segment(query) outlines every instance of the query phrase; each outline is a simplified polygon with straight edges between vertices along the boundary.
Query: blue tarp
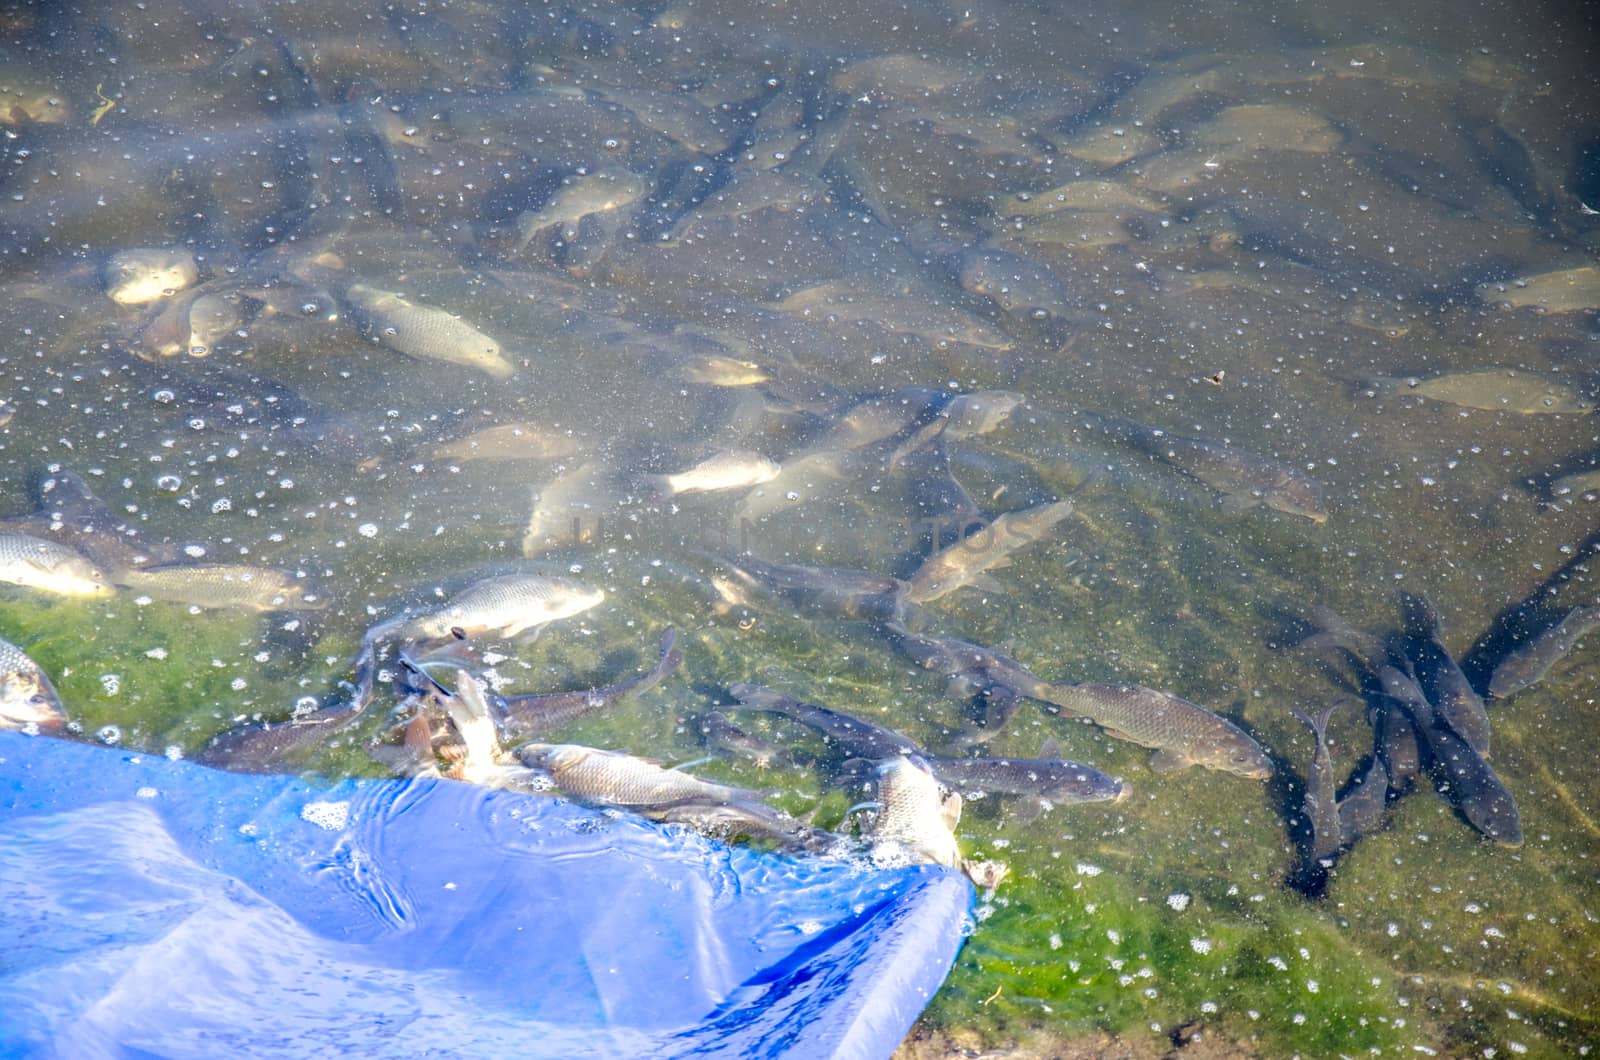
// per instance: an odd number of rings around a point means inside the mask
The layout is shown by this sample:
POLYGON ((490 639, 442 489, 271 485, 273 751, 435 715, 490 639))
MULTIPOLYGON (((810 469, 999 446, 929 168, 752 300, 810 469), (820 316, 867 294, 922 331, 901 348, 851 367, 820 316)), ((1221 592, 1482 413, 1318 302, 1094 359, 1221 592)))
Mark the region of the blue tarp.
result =
POLYGON ((556 800, 438 780, 354 780, 324 787, 293 778, 236 775, 149 755, 0 731, 0 1052, 7 1056, 419 1056, 888 1056, 942 981, 959 948, 973 893, 963 876, 936 866, 882 870, 756 853, 626 815, 602 813, 556 800))

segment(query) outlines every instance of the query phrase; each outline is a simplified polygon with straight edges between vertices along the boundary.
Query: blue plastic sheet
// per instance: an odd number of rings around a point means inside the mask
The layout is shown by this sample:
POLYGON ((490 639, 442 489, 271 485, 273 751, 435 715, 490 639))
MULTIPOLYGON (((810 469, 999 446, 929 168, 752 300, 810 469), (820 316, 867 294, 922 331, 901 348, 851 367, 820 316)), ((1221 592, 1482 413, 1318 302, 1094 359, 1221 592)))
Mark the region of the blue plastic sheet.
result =
POLYGON ((882 870, 762 854, 628 816, 602 813, 551 799, 434 780, 354 780, 324 787, 292 778, 237 775, 148 755, 0 731, 0 1051, 9 1056, 419 1056, 886 1056, 893 1051, 954 962, 973 895, 966 878, 937 866, 882 870))

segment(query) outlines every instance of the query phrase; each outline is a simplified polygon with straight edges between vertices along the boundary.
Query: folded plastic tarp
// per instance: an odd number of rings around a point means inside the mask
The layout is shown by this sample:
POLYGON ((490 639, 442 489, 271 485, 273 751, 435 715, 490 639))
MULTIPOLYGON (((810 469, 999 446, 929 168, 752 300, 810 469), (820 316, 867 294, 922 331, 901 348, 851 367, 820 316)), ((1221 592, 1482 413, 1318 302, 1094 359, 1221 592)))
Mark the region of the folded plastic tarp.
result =
POLYGON ((878 869, 753 852, 623 814, 602 813, 553 799, 436 780, 354 780, 323 787, 292 778, 236 775, 159 757, 0 731, 0 1054, 8 1056, 417 1056, 888 1056, 949 971, 974 897, 966 878, 940 867, 878 869))

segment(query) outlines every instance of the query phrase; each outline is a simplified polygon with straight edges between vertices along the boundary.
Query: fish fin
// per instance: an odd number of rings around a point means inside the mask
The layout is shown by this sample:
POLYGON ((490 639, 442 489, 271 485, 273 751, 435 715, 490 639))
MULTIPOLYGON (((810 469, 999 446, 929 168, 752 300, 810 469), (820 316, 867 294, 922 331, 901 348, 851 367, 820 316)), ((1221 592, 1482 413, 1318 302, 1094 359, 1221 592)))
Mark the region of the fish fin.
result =
POLYGON ((1149 768, 1156 772, 1171 772, 1187 768, 1193 764, 1192 760, 1174 750, 1165 748, 1154 751, 1148 762, 1149 768))
POLYGON ((947 828, 954 830, 959 823, 963 806, 963 799, 959 793, 951 792, 944 800, 941 806, 941 816, 947 828))
POLYGON ((1047 760, 1058 760, 1064 757, 1058 740, 1055 736, 1047 737, 1041 745, 1038 754, 1039 758, 1047 760))
POLYGON ((1048 807, 1048 802, 1037 796, 1028 796, 1017 800, 1006 812, 1006 816, 1016 823, 1026 825, 1038 819, 1048 807))
MULTIPOLYGON (((1001 583, 987 574, 982 573, 971 576, 965 587, 996 594, 1002 594, 1007 592, 1006 587, 1001 583)), ((996 564, 997 567, 1004 564, 996 564)))

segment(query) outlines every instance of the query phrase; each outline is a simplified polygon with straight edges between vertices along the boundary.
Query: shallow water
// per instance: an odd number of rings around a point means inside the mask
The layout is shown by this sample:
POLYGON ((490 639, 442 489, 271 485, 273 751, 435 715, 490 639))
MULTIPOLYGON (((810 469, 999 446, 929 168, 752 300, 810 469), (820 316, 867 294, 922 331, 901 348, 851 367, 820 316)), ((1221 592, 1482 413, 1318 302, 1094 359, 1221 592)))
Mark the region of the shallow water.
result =
MULTIPOLYGON (((1274 1054, 1431 1050, 1450 1055, 1569 1055, 1595 1041, 1599 776, 1587 751, 1600 674, 1583 645, 1536 687, 1491 707, 1494 767, 1518 800, 1527 842, 1516 850, 1485 842, 1423 783, 1337 863, 1320 898, 1291 888, 1310 738, 1290 713, 1350 695, 1339 674, 1282 648, 1313 603, 1380 633, 1397 628, 1396 590, 1427 592, 1480 687, 1531 600, 1536 623, 1597 599, 1591 572, 1600 502, 1549 487, 1600 458, 1593 415, 1525 415, 1427 400, 1368 381, 1496 367, 1540 374, 1593 399, 1600 353, 1600 297, 1511 308, 1528 276, 1592 266, 1600 249, 1596 27, 1561 5, 1521 11, 1355 4, 1319 11, 1233 5, 1083 9, 1016 3, 775 7, 728 2, 662 7, 423 4, 358 13, 336 3, 187 6, 158 2, 0 15, 0 316, 8 421, 0 432, 6 514, 28 510, 28 483, 44 469, 70 468, 148 541, 209 540, 213 559, 292 570, 327 589, 328 610, 260 615, 120 596, 88 604, 6 590, 0 632, 43 664, 82 731, 191 754, 232 724, 339 699, 364 629, 487 573, 536 565, 605 587, 603 606, 501 650, 509 690, 544 691, 608 683, 648 666, 661 627, 676 624, 686 664, 654 692, 559 736, 682 762, 703 754, 687 721, 738 681, 757 681, 894 726, 935 749, 962 724, 961 706, 859 623, 710 606, 703 549, 904 575, 916 562, 911 487, 877 449, 840 467, 796 461, 852 399, 912 387, 1016 390, 1030 402, 998 431, 953 446, 954 474, 992 512, 1058 497, 1093 477, 1075 516, 993 576, 1003 588, 955 592, 919 610, 919 625, 1002 650, 1051 680, 1136 682, 1182 695, 1244 724, 1279 765, 1269 785, 1210 772, 1152 773, 1144 750, 1025 705, 995 747, 1032 755, 1046 737, 1133 786, 1123 803, 1059 808, 1026 825, 975 800, 959 828, 964 850, 1011 864, 923 1028, 971 1046, 1117 1033, 1152 1051, 1194 1028, 1274 1054), (1157 460, 1069 426, 1079 407, 1217 441, 1291 465, 1323 484, 1327 522, 1220 505, 1214 491, 1157 460), (117 306, 98 277, 112 252, 182 246, 199 258, 203 290, 238 297, 241 319, 195 357, 187 333, 164 355, 153 306, 117 306), (342 293, 358 282, 446 310, 499 342, 513 374, 407 356, 354 326, 342 293), (650 479, 725 448, 757 449, 792 470, 766 487, 655 500, 650 479), (511 420, 571 433, 577 447, 557 459, 494 463, 434 455, 442 441, 511 420), (518 222, 593 172, 636 177, 641 201, 523 235, 518 222), (552 541, 524 555, 534 494, 598 461, 615 495, 556 520, 552 541), (771 378, 758 389, 699 383, 685 366, 706 353, 759 363, 771 378), (971 279, 974 247, 1011 254, 992 284, 971 279)), ((825 789, 816 773, 727 761, 696 768, 835 822, 857 794, 825 789)), ((330 775, 383 772, 364 747, 382 719, 296 763, 330 775)), ((1329 731, 1341 780, 1372 745, 1361 710, 1343 708, 1329 731)))

